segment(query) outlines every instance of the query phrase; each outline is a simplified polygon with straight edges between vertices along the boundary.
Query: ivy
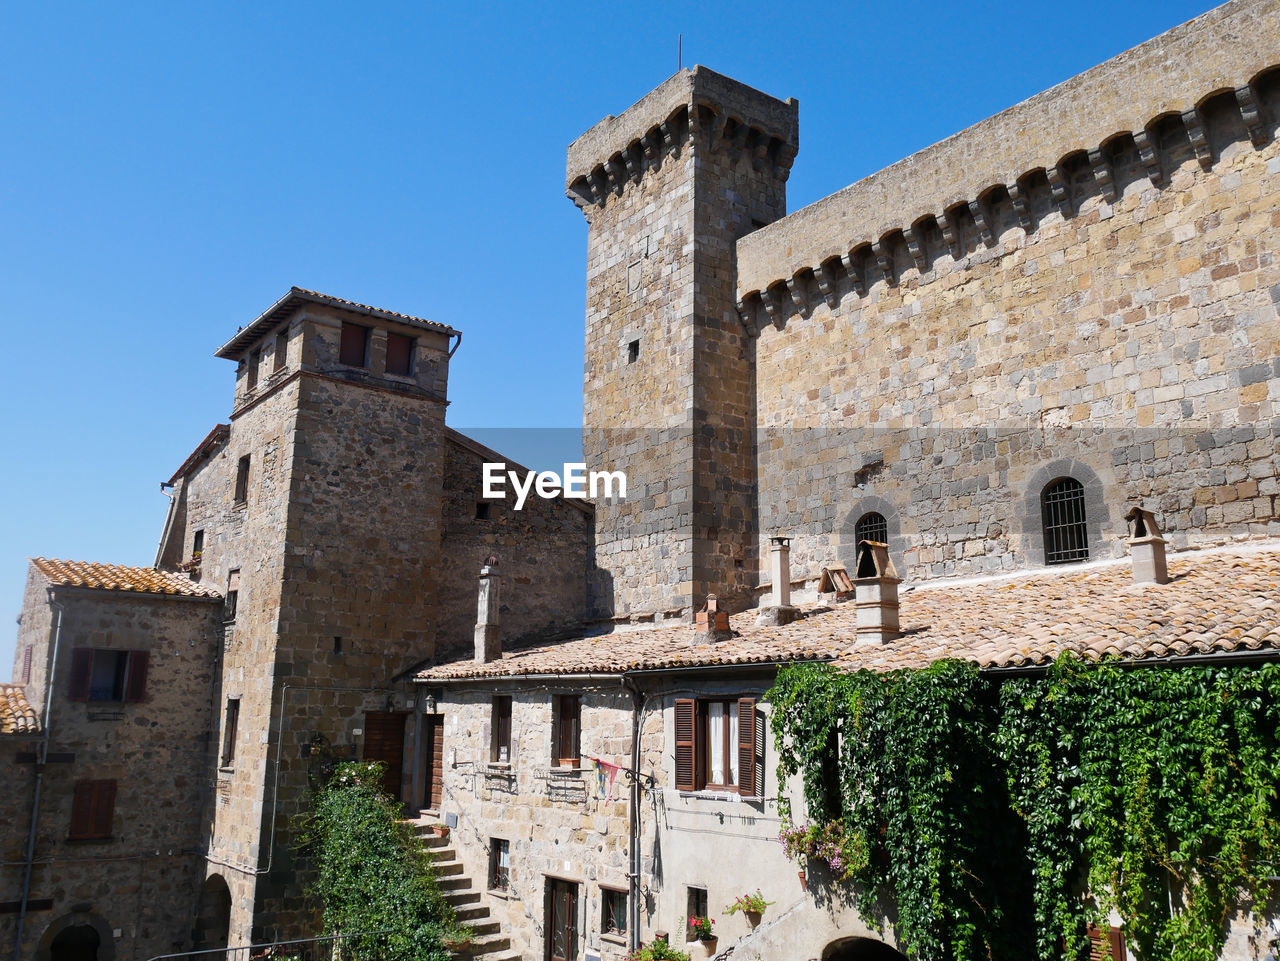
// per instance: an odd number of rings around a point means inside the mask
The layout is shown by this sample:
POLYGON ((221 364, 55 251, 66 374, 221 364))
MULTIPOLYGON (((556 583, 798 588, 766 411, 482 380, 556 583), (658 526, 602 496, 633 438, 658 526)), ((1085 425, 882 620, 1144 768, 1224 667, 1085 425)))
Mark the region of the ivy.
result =
POLYGON ((1221 952, 1228 922, 1238 908, 1265 905, 1280 852, 1280 665, 1151 669, 1088 665, 1066 657, 1041 678, 992 679, 967 662, 942 661, 920 671, 842 673, 823 665, 784 668, 770 693, 781 782, 799 775, 811 827, 792 825, 790 801, 780 798, 790 849, 809 857, 811 866, 833 863, 818 839, 834 837, 860 857, 839 859, 841 870, 826 872, 831 884, 847 888, 868 924, 888 914, 906 955, 926 961, 1075 961, 1089 957, 1088 926, 1119 912, 1131 947, 1146 961, 1211 961, 1221 952))
POLYGON ((429 854, 400 819, 399 805, 380 791, 382 768, 381 762, 351 762, 330 767, 314 793, 311 810, 299 820, 300 849, 313 868, 309 894, 320 903, 325 934, 380 932, 344 943, 344 961, 446 961, 445 939, 465 939, 468 932, 457 927, 454 912, 437 887, 429 854))

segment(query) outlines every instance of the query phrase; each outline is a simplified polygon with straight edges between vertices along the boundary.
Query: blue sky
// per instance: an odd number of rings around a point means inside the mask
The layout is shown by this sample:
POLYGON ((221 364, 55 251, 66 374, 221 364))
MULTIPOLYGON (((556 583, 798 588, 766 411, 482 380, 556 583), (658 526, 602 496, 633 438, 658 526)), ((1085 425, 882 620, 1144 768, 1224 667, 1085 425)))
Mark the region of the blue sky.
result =
POLYGON ((294 284, 454 325, 466 334, 451 371, 449 423, 460 428, 573 427, 580 423, 586 230, 582 216, 562 194, 565 147, 602 116, 619 113, 675 71, 681 32, 686 66, 699 62, 777 96, 800 99, 801 149, 788 185, 790 210, 796 209, 1209 9, 1204 1, 940 4, 650 3, 639 4, 68 3, 4 4, 0 20, 0 317, 10 360, 1 379, 4 519, 0 524, 0 676, 8 677, 28 555, 151 564, 167 504, 158 487, 230 407, 233 368, 212 351, 294 284))

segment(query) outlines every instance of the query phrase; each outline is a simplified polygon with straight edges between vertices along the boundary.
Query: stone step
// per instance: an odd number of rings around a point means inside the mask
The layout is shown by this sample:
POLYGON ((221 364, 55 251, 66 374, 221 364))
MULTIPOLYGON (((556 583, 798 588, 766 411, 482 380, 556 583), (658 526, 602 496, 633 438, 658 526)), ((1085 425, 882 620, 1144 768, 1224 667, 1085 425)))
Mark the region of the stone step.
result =
POLYGON ((461 862, 457 861, 450 861, 442 863, 438 862, 433 865, 433 869, 440 878, 463 874, 463 866, 461 862))
POLYGON ((477 937, 470 945, 469 952, 473 957, 494 954, 511 949, 511 939, 505 935, 489 935, 477 937))
POLYGON ((446 891, 442 892, 445 900, 456 909, 462 905, 469 905, 479 903, 481 899, 481 895, 478 891, 466 889, 459 889, 451 891, 446 891))
POLYGON ((493 935, 499 934, 501 929, 501 923, 495 919, 487 919, 485 920, 476 920, 466 922, 468 927, 472 930, 477 939, 493 935))
POLYGON ((470 888, 472 883, 470 878, 464 875, 456 875, 454 876, 438 878, 437 885, 442 891, 446 893, 470 888))
POLYGON ((483 922, 491 916, 491 912, 488 906, 481 904, 475 904, 462 907, 455 905, 455 914, 458 920, 468 924, 472 924, 478 922, 483 922))
POLYGON ((457 850, 451 847, 438 847, 427 849, 433 863, 437 863, 453 861, 457 860, 457 850))

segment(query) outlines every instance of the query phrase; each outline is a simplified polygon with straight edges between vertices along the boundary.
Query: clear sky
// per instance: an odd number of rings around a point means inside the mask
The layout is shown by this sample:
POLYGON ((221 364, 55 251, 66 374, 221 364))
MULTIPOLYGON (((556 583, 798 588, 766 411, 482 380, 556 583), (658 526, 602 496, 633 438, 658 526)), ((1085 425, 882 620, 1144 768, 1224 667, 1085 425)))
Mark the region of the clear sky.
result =
POLYGON ((668 2, 571 4, 260 2, 50 3, 0 4, 0 321, 10 357, 0 378, 3 518, 0 531, 0 679, 8 675, 29 555, 147 565, 153 561, 167 502, 158 487, 230 407, 234 367, 212 351, 294 285, 454 325, 465 335, 451 370, 449 422, 458 429, 580 425, 586 229, 581 213, 563 195, 565 147, 598 119, 620 112, 675 71, 680 33, 685 67, 699 62, 776 96, 800 100, 801 148, 788 185, 789 209, 796 209, 1209 9, 1207 0, 1078 0, 1072 3, 848 3, 668 2))

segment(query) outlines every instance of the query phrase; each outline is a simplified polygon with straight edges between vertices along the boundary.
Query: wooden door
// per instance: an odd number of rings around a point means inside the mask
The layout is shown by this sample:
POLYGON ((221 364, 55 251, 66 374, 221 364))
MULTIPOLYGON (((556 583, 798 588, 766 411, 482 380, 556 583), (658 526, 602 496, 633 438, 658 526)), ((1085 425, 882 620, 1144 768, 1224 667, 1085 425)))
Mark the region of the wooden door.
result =
POLYGON ((364 747, 364 760, 384 762, 383 790, 397 801, 402 800, 401 785, 402 781, 406 712, 367 712, 365 716, 364 747))
POLYGON ((422 807, 439 812, 443 799, 443 714, 423 715, 424 753, 424 768, 425 774, 422 807))
POLYGON ((578 937, 577 928, 578 900, 578 885, 572 882, 556 879, 548 879, 547 897, 546 954, 549 961, 576 961, 578 937))

